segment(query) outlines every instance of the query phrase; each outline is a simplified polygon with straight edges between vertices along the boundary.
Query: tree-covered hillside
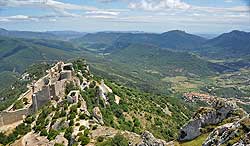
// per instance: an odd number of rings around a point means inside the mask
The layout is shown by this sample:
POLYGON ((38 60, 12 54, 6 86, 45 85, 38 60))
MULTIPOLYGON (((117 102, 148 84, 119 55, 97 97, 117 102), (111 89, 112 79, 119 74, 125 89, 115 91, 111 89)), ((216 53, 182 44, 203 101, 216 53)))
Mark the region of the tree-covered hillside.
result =
POLYGON ((20 72, 24 71, 24 69, 33 63, 46 62, 54 62, 57 60, 62 60, 69 59, 75 56, 74 50, 75 51, 76 50, 72 45, 66 42, 59 41, 41 40, 34 40, 20 39, 4 37, 0 37, 0 72, 5 71, 15 71, 20 72))

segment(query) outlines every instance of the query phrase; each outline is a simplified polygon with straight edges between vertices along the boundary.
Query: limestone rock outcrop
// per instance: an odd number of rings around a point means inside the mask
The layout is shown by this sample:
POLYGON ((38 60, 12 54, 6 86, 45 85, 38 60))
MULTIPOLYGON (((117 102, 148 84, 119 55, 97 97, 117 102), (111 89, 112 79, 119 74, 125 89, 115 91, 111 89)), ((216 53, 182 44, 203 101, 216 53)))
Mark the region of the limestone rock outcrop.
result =
POLYGON ((249 117, 245 117, 240 120, 233 123, 229 123, 221 126, 217 128, 210 133, 210 134, 202 146, 220 145, 224 144, 228 144, 229 141, 234 139, 233 143, 231 141, 231 145, 233 144, 233 146, 243 146, 250 145, 250 122, 249 124, 250 120, 249 117))
POLYGON ((93 115, 96 120, 102 125, 104 124, 101 111, 100 111, 99 107, 95 107, 93 110, 93 115))
POLYGON ((218 100, 214 100, 212 104, 212 108, 201 108, 187 124, 180 129, 179 136, 179 141, 186 141, 191 140, 201 135, 201 128, 206 126, 208 125, 212 125, 220 123, 220 122, 226 118, 227 118, 228 114, 233 111, 237 108, 237 106, 235 102, 223 100, 221 99, 216 99, 218 100))
POLYGON ((148 131, 144 131, 146 132, 142 133, 141 138, 142 138, 142 142, 137 145, 140 146, 174 146, 174 144, 175 143, 171 142, 168 143, 163 140, 157 139, 153 136, 153 134, 148 131))

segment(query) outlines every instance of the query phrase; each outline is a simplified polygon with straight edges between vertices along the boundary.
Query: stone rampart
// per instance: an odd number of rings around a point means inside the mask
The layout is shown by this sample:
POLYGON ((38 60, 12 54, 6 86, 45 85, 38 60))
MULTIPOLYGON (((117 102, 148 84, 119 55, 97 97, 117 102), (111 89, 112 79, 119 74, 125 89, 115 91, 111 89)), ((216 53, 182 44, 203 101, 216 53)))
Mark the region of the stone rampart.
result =
POLYGON ((0 127, 6 125, 12 124, 19 121, 23 120, 26 115, 29 114, 29 109, 25 108, 26 109, 22 109, 14 111, 13 112, 9 111, 8 112, 6 111, 0 113, 0 127))

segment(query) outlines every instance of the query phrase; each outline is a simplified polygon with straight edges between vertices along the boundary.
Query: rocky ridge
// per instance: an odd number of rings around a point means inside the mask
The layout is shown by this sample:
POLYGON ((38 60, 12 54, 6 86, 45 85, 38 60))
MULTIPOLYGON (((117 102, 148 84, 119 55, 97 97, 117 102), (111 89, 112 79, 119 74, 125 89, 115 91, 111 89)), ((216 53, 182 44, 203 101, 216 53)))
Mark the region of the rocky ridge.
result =
POLYGON ((105 126, 102 110, 98 105, 102 105, 104 108, 112 104, 119 105, 122 99, 117 95, 113 93, 112 89, 107 86, 103 81, 97 81, 93 79, 93 75, 91 74, 87 65, 85 62, 80 61, 80 63, 74 63, 70 66, 74 67, 72 74, 70 74, 74 80, 66 81, 65 92, 64 96, 58 96, 52 99, 39 108, 35 114, 27 115, 22 124, 28 128, 26 133, 22 136, 20 140, 16 141, 12 146, 19 145, 32 146, 35 144, 52 146, 58 144, 67 146, 65 145, 95 145, 99 141, 101 136, 105 141, 119 134, 127 138, 131 146, 139 145, 144 146, 166 146, 173 145, 172 143, 168 143, 163 140, 157 139, 148 131, 144 132, 141 136, 135 133, 121 130, 111 129, 109 128, 104 131, 102 130, 97 133, 102 133, 109 132, 107 133, 93 138, 93 134, 98 130, 105 126), (90 102, 85 96, 89 94, 93 95, 93 96, 90 102), (88 104, 93 101, 99 104, 96 105, 90 105, 88 104), (115 132, 112 134, 108 133, 113 131, 115 132), (113 103, 110 102, 114 99, 113 103))

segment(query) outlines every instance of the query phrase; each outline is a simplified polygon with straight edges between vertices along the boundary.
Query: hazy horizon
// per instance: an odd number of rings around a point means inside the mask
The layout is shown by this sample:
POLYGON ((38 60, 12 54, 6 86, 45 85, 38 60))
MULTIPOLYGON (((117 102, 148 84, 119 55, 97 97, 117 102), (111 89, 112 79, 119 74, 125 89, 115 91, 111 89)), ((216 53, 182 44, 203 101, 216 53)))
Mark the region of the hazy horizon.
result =
POLYGON ((8 29, 6 28, 0 27, 0 29, 3 29, 8 31, 12 31, 35 32, 41 33, 52 32, 68 32, 85 33, 99 33, 103 32, 110 33, 114 32, 114 33, 118 32, 123 33, 141 33, 158 34, 165 33, 171 31, 184 31, 186 33, 197 35, 199 35, 205 37, 205 36, 209 38, 218 36, 219 35, 226 33, 229 33, 233 31, 241 31, 250 33, 250 31, 240 30, 235 30, 235 29, 224 32, 219 33, 207 32, 196 32, 194 33, 183 30, 176 29, 168 30, 160 32, 151 32, 135 30, 109 30, 93 31, 85 31, 69 30, 65 29, 64 31, 63 29, 61 30, 31 30, 27 29, 27 30, 8 29), (207 35, 209 36, 206 36, 207 35))

